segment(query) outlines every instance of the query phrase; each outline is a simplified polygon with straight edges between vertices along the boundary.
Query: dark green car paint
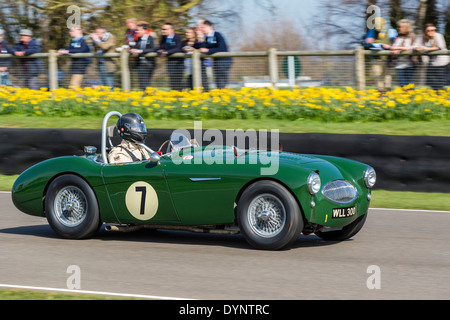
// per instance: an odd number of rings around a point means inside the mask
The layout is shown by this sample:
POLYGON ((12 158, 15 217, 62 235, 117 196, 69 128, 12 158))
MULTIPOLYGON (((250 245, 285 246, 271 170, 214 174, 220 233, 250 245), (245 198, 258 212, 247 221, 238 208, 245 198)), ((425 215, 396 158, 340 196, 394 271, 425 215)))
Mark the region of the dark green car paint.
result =
POLYGON ((261 168, 269 165, 263 165, 256 160, 264 155, 274 157, 279 154, 265 151, 252 151, 241 154, 237 159, 230 148, 224 147, 222 162, 199 147, 163 156, 158 164, 147 161, 125 164, 104 164, 96 161, 97 156, 79 157, 75 156, 55 158, 39 163, 23 172, 14 183, 12 191, 12 199, 18 209, 28 214, 36 216, 45 216, 44 205, 46 190, 55 177, 67 173, 78 175, 87 181, 96 194, 102 222, 109 223, 193 225, 215 225, 235 223, 235 208, 244 189, 254 181, 265 179, 276 181, 283 185, 295 196, 306 220, 311 223, 331 227, 344 227, 368 212, 369 203, 368 196, 370 191, 365 184, 363 175, 367 165, 362 163, 341 158, 280 152, 278 159, 278 169, 275 175, 261 176, 261 168), (150 220, 138 220, 129 211, 125 202, 126 193, 132 184, 140 181, 148 183, 156 190, 158 201, 157 213, 150 220), (307 179, 311 172, 317 172, 321 179, 322 187, 332 180, 346 180, 356 187, 358 195, 352 203, 338 204, 327 199, 319 192, 313 196, 308 192, 307 179), (333 209, 352 207, 355 206, 355 214, 346 218, 333 217, 333 209))

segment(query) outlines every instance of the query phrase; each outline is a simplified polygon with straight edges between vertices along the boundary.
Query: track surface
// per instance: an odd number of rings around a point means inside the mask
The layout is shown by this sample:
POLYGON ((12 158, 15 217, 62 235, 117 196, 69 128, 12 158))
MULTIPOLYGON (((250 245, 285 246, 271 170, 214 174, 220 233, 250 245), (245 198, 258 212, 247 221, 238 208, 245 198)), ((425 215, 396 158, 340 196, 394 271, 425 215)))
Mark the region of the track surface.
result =
POLYGON ((199 299, 429 299, 449 299, 450 267, 450 212, 399 211, 371 209, 365 226, 354 239, 342 242, 326 242, 313 235, 300 237, 291 250, 277 251, 261 251, 252 249, 241 236, 222 236, 170 231, 141 231, 125 234, 101 230, 94 239, 78 241, 64 240, 57 237, 47 223, 46 219, 24 215, 12 205, 10 193, 0 193, 0 284, 61 288, 67 288, 67 268, 72 265, 79 266, 81 273, 81 289, 86 290, 199 299), (368 268, 373 265, 379 266, 381 289, 368 289, 367 279, 376 274, 368 273, 368 268))

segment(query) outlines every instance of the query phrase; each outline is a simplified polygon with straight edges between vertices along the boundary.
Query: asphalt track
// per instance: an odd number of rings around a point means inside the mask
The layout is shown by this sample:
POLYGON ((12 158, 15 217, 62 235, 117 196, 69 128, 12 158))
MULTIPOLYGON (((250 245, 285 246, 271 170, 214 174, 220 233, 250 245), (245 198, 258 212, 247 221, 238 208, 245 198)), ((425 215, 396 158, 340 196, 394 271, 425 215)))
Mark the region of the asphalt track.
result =
POLYGON ((414 211, 371 209, 366 224, 360 233, 350 240, 342 242, 326 242, 313 235, 300 237, 291 249, 280 251, 262 251, 252 249, 241 236, 223 236, 172 231, 139 231, 132 233, 106 232, 103 227, 93 239, 77 241, 60 239, 53 232, 44 218, 32 217, 20 212, 12 205, 10 193, 0 193, 0 284, 67 289, 68 266, 79 266, 81 290, 198 299, 242 299, 246 300, 277 299, 450 299, 450 212, 414 211), (379 283, 379 288, 368 288, 379 283))

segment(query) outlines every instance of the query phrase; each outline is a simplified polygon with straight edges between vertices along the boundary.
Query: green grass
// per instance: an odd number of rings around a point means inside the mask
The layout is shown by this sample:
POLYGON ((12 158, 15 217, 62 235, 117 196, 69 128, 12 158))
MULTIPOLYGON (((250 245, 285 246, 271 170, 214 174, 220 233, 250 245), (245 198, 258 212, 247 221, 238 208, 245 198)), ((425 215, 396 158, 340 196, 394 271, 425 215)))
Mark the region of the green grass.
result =
POLYGON ((73 294, 53 292, 29 290, 13 289, 0 289, 0 300, 136 300, 136 299, 125 297, 116 297, 96 295, 84 294, 73 294))
MULTIPOLYGON (((351 134, 377 134, 400 135, 450 136, 450 120, 415 121, 401 120, 395 120, 380 122, 344 122, 340 123, 309 120, 297 120, 293 121, 285 120, 232 120, 203 120, 202 125, 202 129, 253 129, 257 130, 262 129, 278 129, 282 132, 303 133, 313 132, 351 134)), ((90 116, 83 117, 79 116, 69 117, 47 117, 15 115, 0 115, 0 126, 6 128, 70 128, 93 129, 101 129, 102 118, 90 116)), ((154 120, 146 119, 147 128, 152 128, 159 129, 163 128, 168 129, 185 128, 190 129, 194 127, 194 121, 180 120, 154 120)))
POLYGON ((19 175, 0 175, 0 191, 10 191, 15 180, 18 176, 19 175))
POLYGON ((435 210, 450 211, 450 194, 446 193, 411 192, 378 190, 373 190, 372 199, 370 207, 375 208, 385 208, 408 209, 435 210))

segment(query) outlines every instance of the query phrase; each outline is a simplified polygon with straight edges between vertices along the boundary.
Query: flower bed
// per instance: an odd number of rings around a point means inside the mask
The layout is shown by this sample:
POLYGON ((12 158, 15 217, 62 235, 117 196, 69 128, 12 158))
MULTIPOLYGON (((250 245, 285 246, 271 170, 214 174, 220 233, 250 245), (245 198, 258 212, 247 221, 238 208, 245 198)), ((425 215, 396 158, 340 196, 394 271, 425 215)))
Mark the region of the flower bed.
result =
POLYGON ((137 112, 146 118, 163 119, 189 119, 193 120, 208 119, 283 119, 287 120, 306 119, 340 122, 363 121, 379 121, 401 119, 419 121, 437 119, 450 119, 450 90, 436 92, 425 88, 416 88, 412 85, 402 88, 397 88, 381 96, 376 90, 358 91, 351 88, 296 88, 289 90, 275 90, 268 88, 243 88, 239 90, 230 89, 214 90, 206 93, 193 91, 166 91, 148 87, 145 93, 138 91, 125 91, 103 87, 75 90, 65 89, 32 91, 28 89, 8 87, 0 87, 0 114, 21 114, 29 116, 58 116, 63 117, 92 115, 102 116, 109 111, 116 110, 122 113, 137 112))

